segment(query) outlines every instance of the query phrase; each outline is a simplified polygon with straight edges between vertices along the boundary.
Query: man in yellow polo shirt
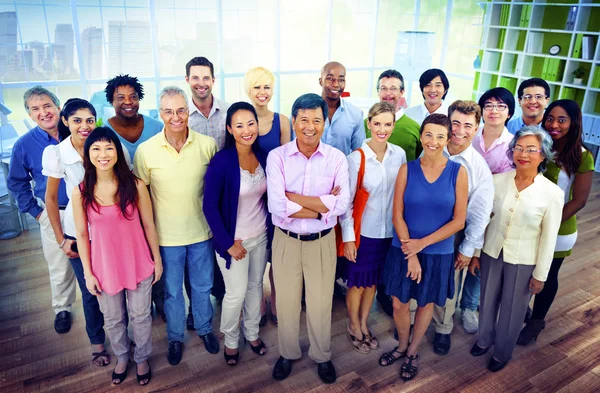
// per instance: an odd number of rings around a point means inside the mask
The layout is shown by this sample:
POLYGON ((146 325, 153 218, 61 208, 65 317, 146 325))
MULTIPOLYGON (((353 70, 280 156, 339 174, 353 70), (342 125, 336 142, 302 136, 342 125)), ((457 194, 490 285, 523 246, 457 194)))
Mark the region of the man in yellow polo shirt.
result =
POLYGON ((171 86, 163 89, 160 94, 160 116, 164 123, 164 130, 140 145, 134 159, 134 173, 148 185, 151 194, 164 269, 165 291, 165 311, 167 318, 167 334, 169 343, 168 360, 173 366, 181 361, 185 326, 185 305, 182 288, 186 268, 190 278, 195 329, 204 342, 207 351, 213 354, 219 352, 219 343, 212 332, 212 320, 213 312, 210 296, 213 279, 213 264, 214 252, 211 240, 212 235, 202 210, 202 203, 204 191, 204 177, 208 164, 218 149, 214 138, 200 134, 188 128, 189 109, 184 91, 177 87, 171 86))

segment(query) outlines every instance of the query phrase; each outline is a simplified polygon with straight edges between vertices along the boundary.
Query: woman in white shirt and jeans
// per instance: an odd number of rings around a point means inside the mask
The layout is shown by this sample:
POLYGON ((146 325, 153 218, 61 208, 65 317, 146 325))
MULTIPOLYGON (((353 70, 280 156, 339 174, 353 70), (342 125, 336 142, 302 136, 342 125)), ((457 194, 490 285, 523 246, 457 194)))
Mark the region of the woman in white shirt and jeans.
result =
POLYGON ((395 118, 395 108, 389 103, 381 102, 376 104, 369 110, 367 125, 373 137, 363 142, 361 148, 365 156, 365 167, 363 187, 370 194, 362 217, 359 248, 356 247, 353 213, 354 209, 354 199, 357 189, 357 178, 361 163, 361 152, 355 151, 348 156, 351 202, 348 211, 341 216, 342 236, 344 244, 344 253, 347 260, 346 277, 348 286, 346 301, 349 317, 347 332, 350 340, 357 351, 366 353, 379 347, 377 340, 371 333, 367 322, 377 287, 379 283, 394 229, 392 222, 393 197, 396 179, 399 169, 406 161, 406 155, 403 149, 387 142, 394 130, 395 118))

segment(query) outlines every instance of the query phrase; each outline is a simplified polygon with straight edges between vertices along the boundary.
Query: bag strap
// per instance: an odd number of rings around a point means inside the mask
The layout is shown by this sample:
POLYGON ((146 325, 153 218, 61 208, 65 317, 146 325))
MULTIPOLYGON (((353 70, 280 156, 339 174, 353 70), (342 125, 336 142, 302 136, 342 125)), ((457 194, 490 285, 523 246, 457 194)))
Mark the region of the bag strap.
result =
POLYGON ((358 173, 357 182, 357 190, 362 189, 363 187, 364 171, 365 173, 366 158, 364 152, 361 148, 357 148, 357 152, 358 150, 361 156, 361 162, 358 173))

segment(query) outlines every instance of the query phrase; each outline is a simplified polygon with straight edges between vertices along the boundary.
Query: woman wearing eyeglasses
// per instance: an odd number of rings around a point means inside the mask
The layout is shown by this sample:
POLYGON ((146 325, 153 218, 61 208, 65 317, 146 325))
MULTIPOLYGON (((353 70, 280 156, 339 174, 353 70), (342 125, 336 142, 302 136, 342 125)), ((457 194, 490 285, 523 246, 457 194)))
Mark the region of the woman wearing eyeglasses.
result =
POLYGON ((527 126, 518 131, 509 146, 509 156, 513 162, 514 170, 494 176, 495 195, 491 219, 487 229, 481 256, 472 259, 469 269, 474 274, 476 269, 481 269, 481 297, 478 340, 471 349, 472 356, 482 356, 494 345, 493 354, 488 363, 488 370, 495 372, 501 370, 511 358, 521 329, 531 294, 537 294, 543 289, 552 261, 564 203, 564 191, 543 175, 547 165, 554 157, 552 150, 552 140, 546 131, 534 126, 527 126))
POLYGON ((482 116, 484 122, 473 141, 473 146, 484 158, 493 174, 502 173, 512 170, 512 162, 507 156, 507 152, 509 144, 512 140, 513 136, 505 126, 514 113, 515 107, 515 101, 512 93, 508 90, 501 87, 497 87, 489 90, 482 95, 479 101, 479 104, 483 111, 482 116))
POLYGON ((594 170, 593 154, 582 146, 582 115, 579 105, 573 100, 559 100, 551 103, 543 117, 542 126, 549 134, 553 141, 553 149, 556 154, 555 159, 548 163, 548 168, 543 175, 561 188, 565 194, 562 220, 547 281, 542 291, 536 295, 531 318, 521 332, 517 344, 526 345, 537 339, 538 334, 545 328, 545 317, 550 308, 558 290, 558 274, 565 257, 569 256, 577 239, 577 224, 575 214, 585 206, 591 190, 594 170))

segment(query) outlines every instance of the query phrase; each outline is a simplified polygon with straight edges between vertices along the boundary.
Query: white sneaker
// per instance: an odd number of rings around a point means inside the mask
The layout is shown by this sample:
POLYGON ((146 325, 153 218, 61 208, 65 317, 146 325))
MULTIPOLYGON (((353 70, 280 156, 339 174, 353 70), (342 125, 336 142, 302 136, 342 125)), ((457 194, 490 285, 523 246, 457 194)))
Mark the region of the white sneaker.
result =
POLYGON ((461 319, 464 330, 469 334, 473 334, 477 333, 479 324, 478 317, 476 311, 466 309, 468 310, 463 311, 461 319))

